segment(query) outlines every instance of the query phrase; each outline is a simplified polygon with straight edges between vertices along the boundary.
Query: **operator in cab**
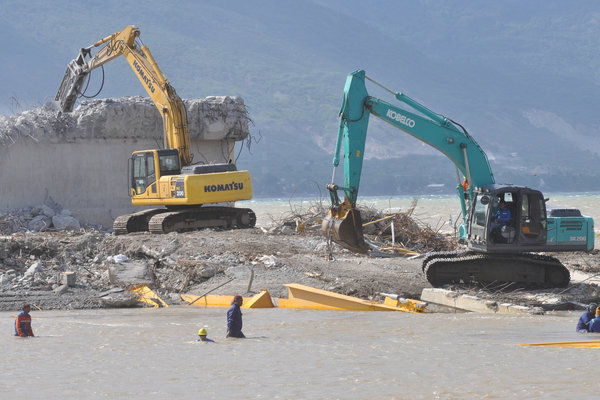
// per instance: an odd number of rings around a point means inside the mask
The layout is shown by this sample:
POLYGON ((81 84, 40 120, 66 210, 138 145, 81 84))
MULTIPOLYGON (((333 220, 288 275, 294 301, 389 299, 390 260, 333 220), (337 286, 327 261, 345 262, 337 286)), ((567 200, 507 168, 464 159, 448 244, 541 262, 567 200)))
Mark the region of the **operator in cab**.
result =
POLYGON ((499 204, 499 208, 496 213, 495 217, 492 224, 492 230, 497 228, 500 229, 504 226, 509 223, 511 218, 511 214, 510 209, 506 208, 506 204, 504 200, 501 200, 499 204))
POLYGON ((589 325, 591 320, 594 319, 596 310, 599 305, 595 303, 591 303, 587 306, 586 310, 580 317, 576 327, 576 331, 582 333, 589 331, 589 325))
POLYGON ((509 223, 511 219, 511 214, 510 210, 506 206, 505 200, 501 200, 499 204, 499 208, 496 213, 492 221, 491 228, 490 232, 494 241, 497 242, 502 242, 501 234, 500 233, 501 229, 509 223))

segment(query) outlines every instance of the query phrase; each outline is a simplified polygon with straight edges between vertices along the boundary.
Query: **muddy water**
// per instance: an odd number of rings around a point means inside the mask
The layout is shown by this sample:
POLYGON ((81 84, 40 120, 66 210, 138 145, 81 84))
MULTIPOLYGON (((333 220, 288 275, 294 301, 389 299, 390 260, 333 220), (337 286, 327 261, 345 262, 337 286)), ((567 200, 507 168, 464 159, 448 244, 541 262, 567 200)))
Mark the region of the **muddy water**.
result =
POLYGON ((597 398, 596 384, 581 384, 596 381, 600 355, 599 349, 535 347, 518 347, 518 343, 591 339, 590 335, 576 334, 574 329, 579 313, 545 316, 505 316, 474 314, 410 314, 387 312, 359 312, 269 309, 244 311, 244 330, 249 339, 225 339, 225 309, 181 306, 164 309, 140 309, 33 312, 33 326, 38 337, 29 339, 10 338, 12 321, 8 312, 4 316, 4 335, 1 344, 0 398, 63 399, 217 399, 227 398, 298 399, 456 399, 475 398, 498 399, 532 399, 597 398), (204 325, 216 344, 195 342, 195 333, 204 325))

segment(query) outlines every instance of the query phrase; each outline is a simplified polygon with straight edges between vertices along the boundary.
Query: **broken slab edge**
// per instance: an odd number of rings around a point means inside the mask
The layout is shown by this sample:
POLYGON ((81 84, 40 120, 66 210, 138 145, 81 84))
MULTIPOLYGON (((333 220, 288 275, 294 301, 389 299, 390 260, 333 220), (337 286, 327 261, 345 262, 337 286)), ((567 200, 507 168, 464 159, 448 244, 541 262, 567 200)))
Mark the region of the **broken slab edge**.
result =
POLYGON ((492 314, 540 314, 540 309, 536 307, 528 307, 510 304, 511 303, 500 303, 485 299, 481 299, 471 295, 461 295, 450 290, 437 288, 426 288, 422 290, 421 300, 429 303, 464 311, 470 312, 492 314))

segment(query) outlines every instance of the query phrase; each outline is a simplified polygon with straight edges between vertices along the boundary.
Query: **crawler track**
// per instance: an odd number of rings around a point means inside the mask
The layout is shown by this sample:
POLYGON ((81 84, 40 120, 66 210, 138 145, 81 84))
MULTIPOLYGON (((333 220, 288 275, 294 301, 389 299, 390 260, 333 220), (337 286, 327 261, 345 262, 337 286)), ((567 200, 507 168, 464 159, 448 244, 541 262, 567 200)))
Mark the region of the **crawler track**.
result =
POLYGON ((161 208, 157 209, 151 209, 129 214, 123 215, 116 218, 113 223, 113 231, 115 235, 119 235, 136 232, 141 232, 148 231, 149 222, 152 217, 160 213, 168 211, 168 210, 161 208))
POLYGON ((159 209, 146 210, 141 212, 121 216, 115 219, 113 226, 114 233, 117 235, 135 232, 149 231, 153 233, 183 232, 207 228, 249 228, 254 226, 256 221, 255 213, 251 209, 230 207, 198 207, 177 210, 159 209))
POLYGON ((549 256, 532 253, 508 254, 484 254, 466 250, 467 251, 443 252, 430 254, 423 260, 423 270, 432 286, 437 287, 452 283, 482 284, 512 282, 520 287, 537 288, 566 287, 570 280, 570 274, 567 268, 556 258, 549 256))

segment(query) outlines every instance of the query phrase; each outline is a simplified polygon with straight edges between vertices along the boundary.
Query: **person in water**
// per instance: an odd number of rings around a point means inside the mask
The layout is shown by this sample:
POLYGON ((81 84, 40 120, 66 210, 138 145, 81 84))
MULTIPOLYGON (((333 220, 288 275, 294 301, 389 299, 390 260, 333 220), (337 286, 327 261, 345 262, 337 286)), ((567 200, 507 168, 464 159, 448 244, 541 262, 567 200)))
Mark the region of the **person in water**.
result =
POLYGON ((590 303, 587 307, 586 311, 581 315, 578 322, 576 327, 576 331, 581 333, 589 331, 589 324, 591 320, 595 317, 595 312, 598 304, 594 303, 590 303))
POLYGON ((201 328, 198 332, 199 339, 197 339, 197 341, 208 342, 214 342, 214 340, 207 338, 207 331, 205 328, 201 328))
POLYGON ((30 314, 31 306, 27 303, 22 304, 22 311, 17 317, 15 323, 15 336, 24 337, 35 337, 31 326, 31 318, 30 314))
POLYGON ((242 315, 240 307, 242 306, 243 302, 242 296, 238 294, 234 296, 231 308, 227 311, 227 332, 226 337, 245 338, 245 336, 242 332, 242 315))
POLYGON ((600 307, 597 307, 595 313, 595 318, 591 319, 588 326, 589 328, 589 332, 596 333, 600 333, 600 307))

